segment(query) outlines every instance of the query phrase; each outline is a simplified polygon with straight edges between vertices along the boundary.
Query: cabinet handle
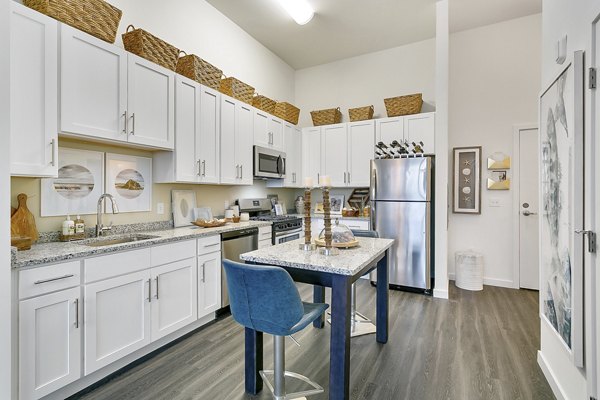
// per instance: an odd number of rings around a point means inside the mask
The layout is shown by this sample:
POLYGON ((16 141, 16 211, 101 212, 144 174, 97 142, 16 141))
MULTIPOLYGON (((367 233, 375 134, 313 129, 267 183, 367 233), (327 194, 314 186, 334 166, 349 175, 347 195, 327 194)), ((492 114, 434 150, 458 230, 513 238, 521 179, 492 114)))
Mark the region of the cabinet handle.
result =
POLYGON ((156 283, 156 293, 155 297, 158 301, 159 297, 159 277, 158 275, 155 279, 156 283))
POLYGON ((202 266, 202 281, 204 284, 205 280, 205 263, 203 263, 202 266))
POLYGON ((39 280, 34 282, 35 285, 51 282, 64 279, 70 278, 74 276, 73 274, 69 274, 63 276, 47 279, 43 280, 39 280))
POLYGON ((198 176, 202 176, 201 169, 201 161, 199 158, 197 161, 198 166, 198 170, 197 174, 198 176))
POLYGON ((55 138, 53 138, 51 142, 52 151, 51 164, 52 166, 56 166, 56 154, 57 148, 56 150, 57 139, 55 138))
POLYGON ((206 162, 204 159, 202 162, 203 173, 202 171, 202 176, 206 176, 206 162))
POLYGON ((346 184, 346 177, 347 173, 345 171, 344 173, 344 184, 346 184))
POLYGON ((151 278, 149 278, 147 282, 148 284, 148 302, 151 302, 152 295, 151 294, 151 278))
POLYGON ((135 113, 132 113, 132 117, 131 115, 132 121, 132 126, 131 135, 135 135, 135 113))
POLYGON ((124 119, 124 128, 122 132, 123 134, 127 134, 128 128, 128 120, 127 111, 126 109, 122 115, 122 116, 124 119))
POLYGON ((236 165, 236 179, 239 179, 239 165, 240 164, 236 165))
POLYGON ((350 176, 350 172, 348 172, 347 175, 348 182, 347 182, 349 185, 351 181, 350 176))
POLYGON ((243 179, 243 165, 240 165, 240 179, 243 179))
POLYGON ((76 298, 74 304, 75 302, 75 328, 78 329, 79 327, 79 298, 76 298))
POLYGON ((214 243, 210 244, 204 245, 205 248, 208 247, 216 246, 222 244, 220 243, 214 243))
POLYGON ((317 186, 319 186, 320 180, 320 173, 318 173, 317 176, 317 186))

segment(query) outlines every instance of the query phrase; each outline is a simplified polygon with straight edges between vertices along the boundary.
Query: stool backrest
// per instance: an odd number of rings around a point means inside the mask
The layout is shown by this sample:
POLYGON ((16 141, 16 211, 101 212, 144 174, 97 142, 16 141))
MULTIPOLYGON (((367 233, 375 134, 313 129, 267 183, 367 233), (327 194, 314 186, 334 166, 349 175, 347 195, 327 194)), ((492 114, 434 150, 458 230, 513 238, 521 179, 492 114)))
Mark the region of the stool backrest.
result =
POLYGON ((377 232, 372 230, 352 230, 352 234, 353 233, 355 237, 362 237, 379 238, 379 236, 377 232))
POLYGON ((283 268, 272 266, 261 266, 244 264, 228 260, 223 260, 223 264, 226 274, 232 315, 237 322, 246 327, 270 334, 279 335, 283 334, 296 324, 303 317, 304 309, 299 293, 290 275, 283 268))

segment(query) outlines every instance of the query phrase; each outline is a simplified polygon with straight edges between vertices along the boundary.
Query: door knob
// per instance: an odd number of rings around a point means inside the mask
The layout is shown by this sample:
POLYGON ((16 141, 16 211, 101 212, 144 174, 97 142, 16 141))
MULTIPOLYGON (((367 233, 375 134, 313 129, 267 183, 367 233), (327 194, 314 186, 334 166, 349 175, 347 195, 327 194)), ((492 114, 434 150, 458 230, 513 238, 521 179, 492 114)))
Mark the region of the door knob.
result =
POLYGON ((530 210, 524 210, 522 213, 524 216, 537 215, 537 213, 529 211, 530 210))

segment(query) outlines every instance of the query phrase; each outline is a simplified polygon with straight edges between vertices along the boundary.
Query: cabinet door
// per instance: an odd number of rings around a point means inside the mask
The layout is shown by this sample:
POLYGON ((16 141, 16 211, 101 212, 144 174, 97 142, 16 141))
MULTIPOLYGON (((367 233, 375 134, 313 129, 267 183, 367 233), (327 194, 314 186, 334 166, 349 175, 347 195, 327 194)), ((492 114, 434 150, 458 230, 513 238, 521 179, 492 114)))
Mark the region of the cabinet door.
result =
POLYGON ((219 92, 205 86, 201 86, 200 115, 200 134, 199 147, 197 147, 197 153, 199 156, 202 170, 200 180, 203 183, 219 183, 220 159, 220 97, 219 92))
POLYGON ((284 180, 284 187, 295 187, 297 178, 297 170, 299 150, 296 146, 297 144, 295 140, 296 131, 294 126, 288 123, 284 123, 284 136, 286 159, 286 176, 284 180))
POLYGON ((129 142, 147 146, 168 149, 174 149, 174 85, 175 73, 133 54, 128 54, 128 119, 129 142))
POLYGON ((222 270, 221 261, 221 252, 215 252, 198 257, 198 317, 201 318, 219 309, 221 305, 221 274, 222 270))
POLYGON ((262 110, 254 109, 254 144, 258 146, 267 147, 271 147, 271 134, 269 130, 269 125, 270 115, 262 110))
POLYGON ((322 127, 325 144, 325 165, 323 169, 323 174, 330 176, 331 180, 332 187, 342 187, 347 185, 347 151, 348 147, 347 138, 347 124, 336 124, 322 127))
POLYGON ((196 257, 193 258, 153 268, 151 272, 154 286, 152 306, 152 330, 151 337, 153 341, 158 339, 192 323, 197 319, 197 276, 196 257))
POLYGON ((151 339, 150 309, 152 298, 150 280, 150 272, 146 270, 125 275, 91 284, 85 286, 85 351, 85 376, 149 344, 151 339))
POLYGON ((284 151, 284 122, 283 120, 273 116, 269 116, 269 131, 271 134, 271 145, 270 147, 277 150, 284 151))
POLYGON ((406 140, 410 143, 414 142, 416 143, 423 142, 424 146, 423 147, 425 153, 433 154, 435 151, 435 113, 426 113, 424 114, 418 114, 406 116, 404 118, 404 135, 406 140))
POLYGON ((303 177, 312 177, 313 179, 314 185, 318 185, 320 173, 321 173, 321 127, 315 127, 313 128, 305 128, 302 132, 302 155, 303 177))
POLYGON ((78 287, 26 300, 19 302, 19 391, 21 400, 38 399, 80 378, 81 374, 81 347, 81 328, 79 306, 80 288, 78 287))
POLYGON ((236 154, 236 131, 235 127, 236 123, 236 102, 230 97, 222 95, 221 98, 220 125, 220 182, 227 184, 236 184, 239 178, 239 163, 236 159, 235 152, 236 154))
POLYGON ((395 140, 401 143, 404 139, 404 124, 403 117, 394 117, 381 119, 376 120, 376 141, 379 142, 380 141, 384 143, 388 146, 395 140))
POLYGON ((11 2, 10 31, 10 102, 11 108, 10 133, 11 175, 50 177, 57 175, 58 91, 58 22, 16 2, 11 2))
POLYGON ((235 152, 236 164, 240 165, 238 183, 245 185, 253 185, 253 108, 245 103, 238 101, 236 112, 236 125, 235 152))
POLYGON ((176 180, 180 182, 196 183, 199 179, 200 171, 200 162, 199 157, 196 157, 198 147, 197 142, 197 138, 200 133, 200 85, 188 79, 178 76, 177 75, 175 91, 176 95, 175 120, 176 131, 175 146, 175 163, 176 180))
POLYGON ((60 117, 61 132, 125 142, 127 141, 126 120, 127 90, 127 53, 121 48, 98 39, 62 23, 60 29, 61 46, 60 53, 60 117))
POLYGON ((370 186, 370 162, 374 157, 375 131, 374 120, 348 123, 348 164, 347 185, 353 187, 366 187, 370 186))

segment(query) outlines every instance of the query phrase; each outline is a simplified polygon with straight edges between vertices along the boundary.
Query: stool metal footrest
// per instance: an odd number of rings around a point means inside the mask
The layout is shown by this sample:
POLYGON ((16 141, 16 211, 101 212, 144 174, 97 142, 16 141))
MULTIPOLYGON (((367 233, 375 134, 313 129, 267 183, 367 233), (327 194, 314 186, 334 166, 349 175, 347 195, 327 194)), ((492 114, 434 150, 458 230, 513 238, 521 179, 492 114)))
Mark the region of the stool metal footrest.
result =
POLYGON ((302 399, 312 395, 323 393, 324 389, 320 385, 306 377, 297 373, 292 372, 288 371, 284 371, 284 376, 296 379, 303 381, 313 387, 314 389, 292 393, 287 393, 283 396, 276 396, 275 393, 274 388, 267 376, 274 375, 274 370, 261 370, 260 374, 264 382, 272 394, 275 400, 283 400, 302 399))

